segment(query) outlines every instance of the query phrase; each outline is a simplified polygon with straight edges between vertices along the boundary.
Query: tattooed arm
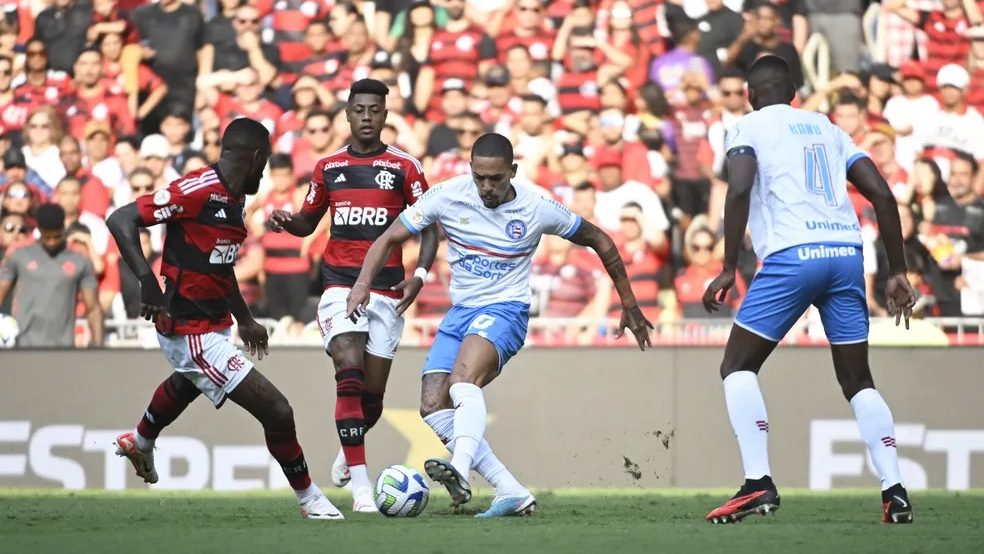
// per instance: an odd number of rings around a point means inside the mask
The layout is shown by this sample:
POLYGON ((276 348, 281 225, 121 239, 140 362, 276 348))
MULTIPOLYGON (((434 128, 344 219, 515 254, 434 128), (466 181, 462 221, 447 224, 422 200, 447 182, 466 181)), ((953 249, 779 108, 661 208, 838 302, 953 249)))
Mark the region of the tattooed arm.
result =
POLYGON ((626 326, 632 331, 641 349, 645 350, 646 346, 651 346, 649 335, 649 330, 654 327, 643 315, 632 290, 625 266, 620 254, 614 242, 609 235, 590 222, 582 220, 577 231, 568 239, 575 244, 592 248, 600 258, 614 285, 620 297, 623 309, 619 329, 615 337, 621 337, 626 326))

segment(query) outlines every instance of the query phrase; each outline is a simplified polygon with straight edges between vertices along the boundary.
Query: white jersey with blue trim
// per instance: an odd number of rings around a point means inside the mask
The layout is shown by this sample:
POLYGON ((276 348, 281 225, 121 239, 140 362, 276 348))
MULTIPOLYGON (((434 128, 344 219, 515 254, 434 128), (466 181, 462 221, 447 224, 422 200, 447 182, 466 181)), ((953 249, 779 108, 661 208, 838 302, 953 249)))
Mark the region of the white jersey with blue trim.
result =
POLYGON ((773 253, 801 244, 824 243, 862 244, 860 226, 847 192, 847 172, 853 162, 867 155, 855 145, 849 136, 822 114, 794 108, 785 104, 768 106, 744 116, 726 133, 726 151, 730 155, 751 149, 757 160, 757 174, 751 193, 749 227, 755 253, 761 260, 773 253))
POLYGON ((400 215, 400 220, 414 235, 435 222, 440 223, 448 240, 448 259, 452 274, 450 296, 454 306, 475 307, 510 301, 529 303, 531 299, 530 275, 532 258, 542 235, 549 234, 570 238, 581 226, 581 218, 556 201, 543 196, 528 186, 514 183, 516 198, 493 209, 484 207, 471 174, 455 177, 433 187, 400 215))

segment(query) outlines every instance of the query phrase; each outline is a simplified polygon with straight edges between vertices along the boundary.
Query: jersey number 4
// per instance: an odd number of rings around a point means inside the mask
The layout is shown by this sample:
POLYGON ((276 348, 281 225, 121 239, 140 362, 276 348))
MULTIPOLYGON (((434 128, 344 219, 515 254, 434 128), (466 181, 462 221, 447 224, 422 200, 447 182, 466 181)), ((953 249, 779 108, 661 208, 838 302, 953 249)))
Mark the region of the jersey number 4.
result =
POLYGON ((806 185, 807 190, 811 193, 823 196, 827 205, 836 207, 837 201, 832 181, 825 145, 815 145, 811 147, 804 148, 806 185))

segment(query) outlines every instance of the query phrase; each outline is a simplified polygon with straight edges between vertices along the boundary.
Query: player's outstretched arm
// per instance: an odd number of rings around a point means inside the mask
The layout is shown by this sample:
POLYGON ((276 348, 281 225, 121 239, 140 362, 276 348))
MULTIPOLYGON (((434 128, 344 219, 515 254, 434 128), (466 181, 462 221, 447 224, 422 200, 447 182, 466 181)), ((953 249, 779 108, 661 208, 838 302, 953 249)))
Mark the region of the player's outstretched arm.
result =
POLYGON ((124 261, 137 277, 141 286, 141 316, 148 320, 156 320, 158 315, 165 314, 164 299, 159 283, 142 251, 139 236, 139 227, 145 226, 138 210, 136 203, 130 203, 116 210, 107 220, 107 225, 117 244, 124 261))
POLYGON ((232 273, 233 285, 229 294, 230 310, 238 325, 239 335, 249 353, 257 356, 258 361, 269 354, 268 341, 268 334, 266 328, 255 320, 241 293, 239 285, 234 273, 232 273))
POLYGON ((620 297, 622 306, 622 314, 616 337, 620 338, 627 327, 632 332, 642 350, 651 345, 649 332, 654 327, 643 315, 632 290, 625 266, 614 242, 609 235, 590 222, 582 220, 577 230, 569 239, 572 243, 592 248, 600 258, 614 285, 620 297))
POLYGON ((376 276, 383 267, 393 248, 401 245, 412 237, 412 233, 401 220, 397 218, 380 237, 375 240, 367 252, 361 271, 347 298, 347 307, 346 316, 352 319, 357 319, 358 313, 364 311, 368 304, 371 284, 376 276))
POLYGON ((709 285, 701 299, 708 312, 717 311, 724 302, 730 289, 734 286, 740 248, 743 241, 748 220, 752 188, 757 170, 757 161, 753 150, 749 147, 738 147, 728 153, 728 191, 726 197, 724 219, 725 255, 723 271, 709 285))
POLYGON ((439 232, 436 225, 431 225, 421 231, 421 241, 417 267, 418 271, 411 277, 400 282, 393 289, 403 291, 403 296, 396 307, 397 313, 402 315, 413 302, 424 284, 424 279, 417 273, 422 269, 424 273, 429 272, 436 257, 439 244, 439 232))
POLYGON ((852 164, 848 171, 848 179, 874 207, 880 235, 884 242, 889 264, 890 277, 886 284, 886 303, 888 312, 896 318, 897 325, 904 316, 907 329, 915 300, 915 294, 907 279, 901 226, 897 203, 892 192, 872 161, 866 157, 861 157, 852 164))

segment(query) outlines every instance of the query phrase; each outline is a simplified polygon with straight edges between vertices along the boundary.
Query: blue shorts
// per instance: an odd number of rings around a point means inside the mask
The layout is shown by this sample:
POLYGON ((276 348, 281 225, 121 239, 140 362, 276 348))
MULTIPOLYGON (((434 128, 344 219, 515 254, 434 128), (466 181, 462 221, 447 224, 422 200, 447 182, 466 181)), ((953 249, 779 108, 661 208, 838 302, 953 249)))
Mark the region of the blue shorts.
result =
POLYGON ((467 335, 479 335, 492 343, 498 352, 499 360, 498 369, 501 370, 508 360, 517 354, 524 344, 528 329, 529 313, 529 305, 519 302, 503 302, 480 307, 452 307, 442 321, 425 363, 423 373, 451 373, 456 358, 462 342, 467 335))
POLYGON ((760 271, 756 274, 736 316, 735 324, 770 341, 779 342, 812 303, 818 308, 826 335, 831 344, 848 344, 864 342, 868 337, 869 324, 863 271, 862 250, 860 245, 836 244, 807 244, 789 248, 773 254, 766 258, 760 271))

